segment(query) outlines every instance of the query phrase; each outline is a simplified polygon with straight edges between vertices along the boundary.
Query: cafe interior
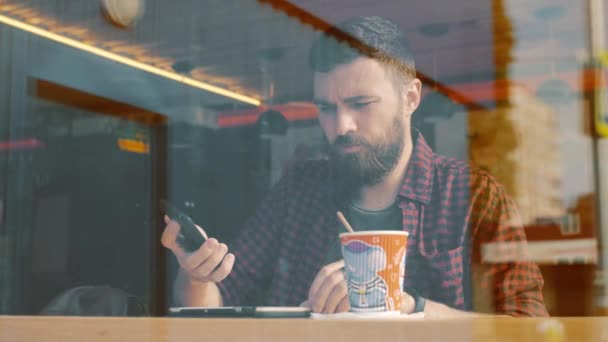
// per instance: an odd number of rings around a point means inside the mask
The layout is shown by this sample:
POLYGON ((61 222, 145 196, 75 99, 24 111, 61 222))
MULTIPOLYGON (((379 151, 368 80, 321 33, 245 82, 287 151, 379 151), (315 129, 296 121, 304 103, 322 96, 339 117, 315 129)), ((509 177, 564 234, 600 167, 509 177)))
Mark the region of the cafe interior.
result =
MULTIPOLYGON (((316 0, 171 0, 0 0, 0 263, 0 316, 0 341, 16 316, 34 320, 61 292, 80 286, 109 286, 131 293, 144 303, 149 317, 166 317, 173 300, 173 280, 179 267, 173 255, 159 243, 165 223, 158 203, 163 198, 178 206, 210 235, 230 244, 259 203, 295 160, 325 158, 324 139, 313 100, 313 75, 306 55, 314 39, 348 17, 372 15, 388 17, 403 28, 415 56, 417 75, 422 82, 422 101, 412 120, 436 153, 462 160, 489 172, 502 184, 520 210, 531 259, 538 264, 544 279, 543 295, 550 317, 599 317, 608 314, 608 255, 602 250, 608 239, 608 210, 601 210, 608 202, 608 128, 608 20, 608 3, 601 0, 428 0, 424 1, 316 0)), ((488 260, 500 252, 487 245, 488 260)))

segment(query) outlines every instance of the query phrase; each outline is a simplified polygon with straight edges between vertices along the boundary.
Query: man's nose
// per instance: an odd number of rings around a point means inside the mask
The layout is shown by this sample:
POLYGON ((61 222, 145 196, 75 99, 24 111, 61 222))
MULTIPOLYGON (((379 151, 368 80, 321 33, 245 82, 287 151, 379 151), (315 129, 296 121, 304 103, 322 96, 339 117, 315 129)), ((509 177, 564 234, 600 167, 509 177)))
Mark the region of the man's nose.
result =
POLYGON ((346 111, 338 111, 336 118, 336 132, 337 136, 345 135, 351 132, 355 132, 357 127, 353 116, 346 111))

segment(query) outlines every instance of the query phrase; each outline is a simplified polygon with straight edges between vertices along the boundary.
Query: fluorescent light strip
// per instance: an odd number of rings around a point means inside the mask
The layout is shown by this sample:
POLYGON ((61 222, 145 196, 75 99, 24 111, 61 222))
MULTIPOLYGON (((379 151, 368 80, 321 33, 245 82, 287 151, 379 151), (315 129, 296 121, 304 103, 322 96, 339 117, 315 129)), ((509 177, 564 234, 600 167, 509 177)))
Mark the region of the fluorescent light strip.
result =
POLYGON ((131 59, 78 41, 70 38, 65 37, 23 22, 11 18, 0 14, 0 22, 14 27, 77 49, 88 52, 113 61, 145 71, 163 77, 194 87, 256 106, 261 104, 260 100, 244 95, 181 75, 164 70, 160 68, 131 59))

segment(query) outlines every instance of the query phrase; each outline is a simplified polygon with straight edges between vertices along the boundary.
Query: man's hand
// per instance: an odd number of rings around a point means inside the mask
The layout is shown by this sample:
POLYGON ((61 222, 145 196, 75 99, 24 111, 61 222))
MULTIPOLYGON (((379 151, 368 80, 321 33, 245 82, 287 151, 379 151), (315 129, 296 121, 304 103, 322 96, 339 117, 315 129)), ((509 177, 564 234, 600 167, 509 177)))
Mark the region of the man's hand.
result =
POLYGON ((174 253, 182 269, 186 272, 190 279, 202 282, 219 282, 226 278, 233 268, 235 256, 228 252, 228 248, 226 244, 220 243, 214 238, 207 239, 203 245, 197 250, 191 253, 187 253, 181 248, 177 242, 177 238, 180 228, 179 224, 165 216, 165 221, 167 225, 162 235, 161 240, 162 244, 174 253))
POLYGON ((343 260, 327 265, 321 269, 311 285, 308 298, 302 305, 309 307, 316 313, 336 313, 348 311, 350 308, 346 279, 344 273, 344 261, 343 260))
POLYGON ((403 314, 412 314, 415 309, 415 300, 411 295, 406 292, 402 292, 401 297, 401 307, 400 312, 403 314))

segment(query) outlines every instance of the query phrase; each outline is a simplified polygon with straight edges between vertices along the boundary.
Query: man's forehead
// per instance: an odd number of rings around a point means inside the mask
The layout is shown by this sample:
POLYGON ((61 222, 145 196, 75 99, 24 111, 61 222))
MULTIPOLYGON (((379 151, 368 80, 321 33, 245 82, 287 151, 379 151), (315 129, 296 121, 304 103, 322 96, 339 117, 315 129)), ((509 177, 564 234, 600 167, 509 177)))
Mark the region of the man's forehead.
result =
POLYGON ((329 80, 336 80, 358 78, 376 78, 383 79, 387 77, 386 68, 382 66, 382 64, 374 59, 360 57, 349 63, 335 65, 332 69, 326 72, 314 72, 315 79, 324 81, 329 80))
POLYGON ((338 65, 328 72, 314 72, 314 91, 315 99, 332 99, 333 101, 360 96, 380 96, 387 86, 390 86, 390 79, 381 64, 373 59, 365 58, 359 58, 350 63, 338 65))

